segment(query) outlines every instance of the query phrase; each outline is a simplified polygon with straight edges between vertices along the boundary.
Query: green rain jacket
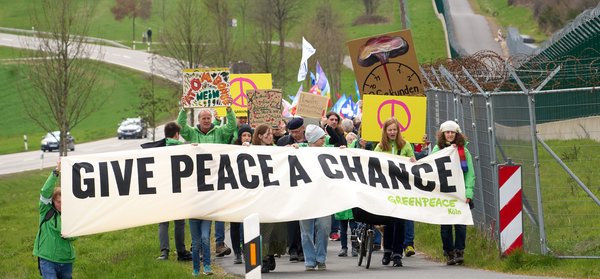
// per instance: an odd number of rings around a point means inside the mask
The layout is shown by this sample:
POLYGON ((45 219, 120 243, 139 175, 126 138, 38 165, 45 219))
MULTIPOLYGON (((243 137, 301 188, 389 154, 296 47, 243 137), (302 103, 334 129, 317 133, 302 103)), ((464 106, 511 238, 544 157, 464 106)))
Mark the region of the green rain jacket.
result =
POLYGON ((61 237, 61 216, 59 212, 54 209, 52 202, 52 194, 56 184, 57 176, 51 173, 41 190, 40 196, 39 209, 40 216, 39 219, 39 229, 34 244, 33 255, 57 263, 73 263, 75 260, 75 250, 72 242, 74 239, 61 237), (48 213, 49 219, 45 220, 48 213), (53 213, 49 213, 52 209, 53 213))
MULTIPOLYGON (((467 160, 467 164, 468 168, 467 172, 463 173, 465 184, 465 186, 466 198, 473 199, 473 194, 475 183, 475 174, 473 164, 472 157, 469 151, 466 146, 469 145, 467 141, 464 148, 465 152, 465 156, 467 160)), ((432 150, 432 154, 440 150, 439 146, 436 144, 432 150)))
POLYGON ((187 115, 185 110, 181 110, 177 119, 177 123, 182 127, 180 133, 185 140, 191 143, 213 143, 228 144, 233 134, 237 129, 235 114, 232 109, 228 109, 226 116, 227 120, 226 124, 222 126, 214 126, 206 133, 201 132, 198 127, 192 127, 187 124, 187 115))

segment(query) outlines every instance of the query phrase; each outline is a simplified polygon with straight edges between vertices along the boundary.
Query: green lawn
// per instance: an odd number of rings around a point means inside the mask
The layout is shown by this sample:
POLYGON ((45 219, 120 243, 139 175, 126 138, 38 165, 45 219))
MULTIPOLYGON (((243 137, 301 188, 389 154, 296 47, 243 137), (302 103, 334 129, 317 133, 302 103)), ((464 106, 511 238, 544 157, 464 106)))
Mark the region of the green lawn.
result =
MULTIPOLYGON (((78 143, 116 136, 116 129, 123 118, 139 116, 135 108, 138 102, 138 90, 148 83, 144 74, 120 67, 106 64, 102 64, 100 69, 96 92, 107 99, 105 104, 95 113, 75 127, 71 132, 78 143)), ((27 134, 29 150, 38 150, 40 146, 40 141, 45 132, 35 124, 26 114, 21 100, 18 94, 24 90, 31 90, 18 69, 19 65, 12 62, 4 62, 0 62, 0 83, 5 85, 0 92, 0 96, 4 105, 0 108, 0 125, 5 126, 0 132, 0 154, 19 152, 24 151, 23 136, 27 134)), ((156 89, 159 95, 166 96, 172 96, 173 89, 164 82, 159 82, 156 89)), ((163 121, 169 119, 168 114, 162 113, 159 118, 163 121)), ((0 47, 0 54, 13 51, 12 50, 0 47)), ((173 97, 173 109, 177 108, 177 98, 173 97)))
MULTIPOLYGON (((77 255, 73 274, 73 278, 182 278, 191 277, 192 267, 191 262, 178 262, 173 253, 168 261, 160 261, 154 260, 159 254, 157 228, 156 224, 146 226, 78 238, 74 243, 77 255)), ((33 171, 16 174, 0 176, 0 191, 4 193, 0 198, 0 219, 4 225, 0 232, 0 246, 4 252, 0 254, 0 278, 40 278, 37 267, 37 259, 32 254, 34 241, 38 228, 39 215, 38 211, 39 191, 49 173, 50 169, 39 171, 33 171)), ((235 278, 231 276, 224 276, 221 267, 214 266, 215 275, 211 278, 235 278)))
POLYGON ((503 30, 509 27, 516 27, 520 33, 528 35, 534 38, 539 42, 543 42, 548 38, 548 34, 546 34, 540 30, 538 24, 533 17, 531 9, 523 6, 509 6, 507 0, 470 0, 471 3, 475 12, 486 16, 493 17, 503 30))

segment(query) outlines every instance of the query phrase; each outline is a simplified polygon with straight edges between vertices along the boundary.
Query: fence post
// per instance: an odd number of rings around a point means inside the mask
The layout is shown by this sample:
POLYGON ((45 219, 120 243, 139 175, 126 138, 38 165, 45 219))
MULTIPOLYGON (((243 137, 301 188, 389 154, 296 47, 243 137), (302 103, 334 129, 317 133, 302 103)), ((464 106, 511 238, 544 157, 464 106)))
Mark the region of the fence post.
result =
POLYGON ((262 252, 261 254, 262 246, 262 240, 260 234, 259 215, 255 213, 250 215, 243 220, 244 236, 244 250, 243 248, 246 275, 245 278, 252 279, 261 279, 262 252))
POLYGON ((523 207, 522 200, 522 173, 520 165, 514 165, 509 157, 507 164, 498 165, 498 176, 499 198, 500 210, 499 208, 500 244, 500 253, 505 256, 510 254, 514 249, 522 249, 523 245, 523 228, 522 211, 523 207))
POLYGON ((540 247, 542 255, 547 255, 548 252, 543 210, 542 201, 541 184, 540 180, 539 157, 537 145, 537 133, 535 107, 535 93, 543 88, 560 70, 560 66, 555 69, 537 88, 532 91, 528 89, 518 77, 513 67, 507 63, 507 67, 511 75, 515 80, 519 86, 528 97, 528 103, 530 123, 530 133, 532 144, 534 160, 534 164, 536 187, 538 214, 538 220, 540 235, 540 247))

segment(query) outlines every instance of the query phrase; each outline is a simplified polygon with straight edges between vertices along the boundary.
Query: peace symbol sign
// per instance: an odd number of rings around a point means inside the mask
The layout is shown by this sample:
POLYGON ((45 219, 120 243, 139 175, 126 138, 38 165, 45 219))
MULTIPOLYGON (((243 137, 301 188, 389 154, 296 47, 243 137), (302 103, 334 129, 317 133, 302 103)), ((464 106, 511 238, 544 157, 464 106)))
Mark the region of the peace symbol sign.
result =
POLYGON ((384 127, 383 126, 383 122, 389 118, 393 116, 399 115, 404 117, 395 117, 398 119, 400 132, 404 132, 409 128, 411 121, 411 114, 409 109, 407 105, 403 102, 399 100, 387 100, 382 102, 378 108, 377 113, 377 120, 380 128, 384 127), (383 108, 391 105, 391 111, 390 116, 382 116, 381 111, 383 108), (396 106, 399 106, 401 111, 396 114, 396 106), (404 112, 405 116, 400 114, 404 112), (382 122, 382 118, 384 119, 382 122), (404 121, 402 120, 407 119, 404 121))
POLYGON ((258 89, 255 83, 251 79, 242 77, 237 77, 239 78, 235 78, 230 81, 230 87, 233 87, 234 82, 235 83, 239 83, 240 93, 238 96, 233 99, 232 104, 243 108, 247 108, 248 98, 246 94, 245 93, 244 87, 244 83, 246 83, 250 85, 254 91, 258 89))

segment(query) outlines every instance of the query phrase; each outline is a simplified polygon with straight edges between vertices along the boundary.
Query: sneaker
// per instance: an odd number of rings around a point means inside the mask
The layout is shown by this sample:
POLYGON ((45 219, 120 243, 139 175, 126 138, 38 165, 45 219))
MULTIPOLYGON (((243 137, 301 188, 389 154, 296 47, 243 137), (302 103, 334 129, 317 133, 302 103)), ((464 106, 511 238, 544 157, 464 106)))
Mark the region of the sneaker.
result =
POLYGON ((333 233, 330 233, 329 237, 331 241, 340 241, 340 237, 339 233, 335 232, 331 232, 333 233))
POLYGON ((241 253, 236 253, 238 254, 235 254, 234 264, 241 264, 243 263, 242 258, 242 257, 241 253))
POLYGON ((269 255, 267 256, 268 258, 268 267, 270 271, 271 271, 275 270, 276 266, 275 258, 274 255, 269 255))
POLYGON ((186 252, 178 252, 178 255, 177 260, 180 261, 192 261, 192 256, 190 252, 188 251, 184 251, 186 252))
POLYGON ((456 264, 461 265, 463 264, 464 260, 464 250, 455 250, 455 260, 456 264))
POLYGON ((358 252, 357 248, 353 247, 351 253, 352 257, 356 257, 358 256, 358 252))
POLYGON ((292 251, 291 253, 290 251, 290 256, 289 261, 298 261, 299 259, 298 253, 296 251, 292 251))
POLYGON ((338 254, 339 257, 347 257, 348 255, 347 251, 348 249, 346 248, 342 248, 338 254))
POLYGON ((317 262, 317 264, 316 268, 318 271, 322 271, 326 270, 326 264, 324 263, 317 262))
POLYGON ((303 262, 305 261, 304 255, 303 253, 299 253, 298 256, 298 261, 303 262))
POLYGON ((213 273, 210 265, 204 265, 203 268, 203 274, 206 275, 212 275, 213 273))
POLYGON ((305 266, 305 271, 314 271, 316 270, 315 266, 305 266))
POLYGON ((199 270, 195 270, 195 268, 192 273, 192 275, 196 277, 199 276, 199 272, 200 274, 199 270))
POLYGON ((216 255, 216 257, 223 257, 226 255, 232 254, 231 253, 231 249, 224 243, 222 243, 217 245, 215 253, 216 255))
POLYGON ((415 255, 415 253, 414 246, 412 245, 408 245, 404 250, 404 252, 406 256, 407 257, 411 257, 409 256, 415 255))
POLYGON ((155 259, 157 260, 168 260, 168 258, 169 250, 167 249, 163 249, 162 251, 161 249, 161 254, 160 256, 155 259))
POLYGON ((384 252, 384 254, 382 260, 382 265, 388 265, 390 263, 391 259, 391 252, 384 252))
POLYGON ((455 259, 455 255, 454 251, 444 251, 444 255, 446 259, 446 264, 449 265, 455 265, 456 263, 455 259))
POLYGON ((268 273, 270 272, 268 260, 266 258, 262 260, 261 271, 261 273, 268 273))
POLYGON ((402 262, 402 258, 401 254, 395 254, 392 256, 393 262, 393 266, 395 267, 399 267, 403 266, 402 262))

